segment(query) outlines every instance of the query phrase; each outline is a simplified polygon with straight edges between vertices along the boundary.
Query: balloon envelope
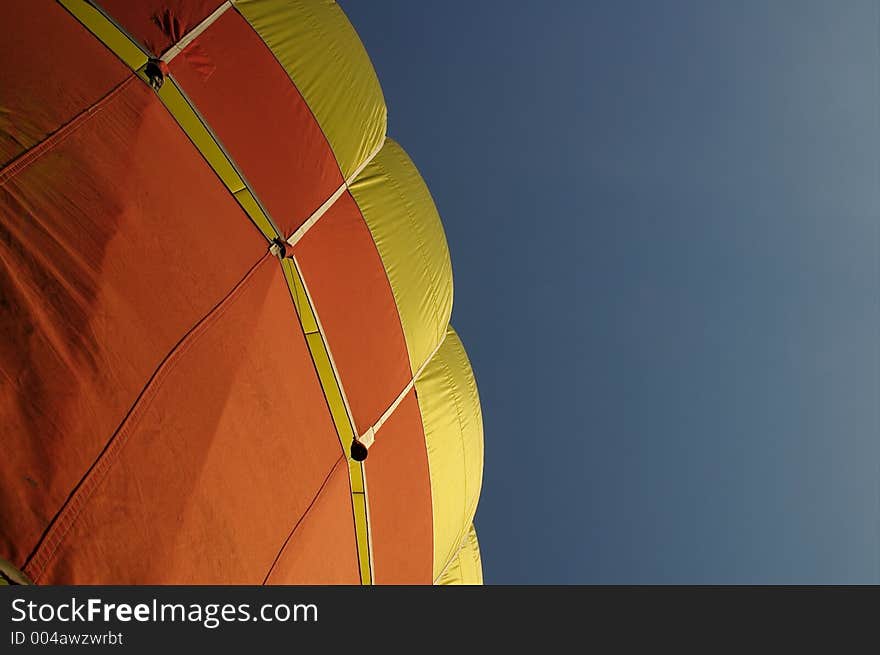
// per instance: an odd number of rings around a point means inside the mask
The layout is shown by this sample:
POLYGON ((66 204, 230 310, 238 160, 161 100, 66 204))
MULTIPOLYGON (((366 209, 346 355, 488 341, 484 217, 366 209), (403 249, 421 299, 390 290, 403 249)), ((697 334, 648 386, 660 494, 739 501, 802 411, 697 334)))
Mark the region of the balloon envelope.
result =
POLYGON ((451 263, 442 225, 430 193, 412 161, 399 145, 386 137, 386 108, 376 74, 354 30, 336 3, 317 0, 99 0, 10 0, 0 5, 0 17, 9 28, 0 46, 0 222, 0 421, 5 455, 0 460, 0 554, 8 571, 22 572, 38 584, 186 584, 481 583, 482 573, 473 519, 480 492, 483 460, 482 418, 474 375, 460 339, 449 325, 453 294, 451 263))

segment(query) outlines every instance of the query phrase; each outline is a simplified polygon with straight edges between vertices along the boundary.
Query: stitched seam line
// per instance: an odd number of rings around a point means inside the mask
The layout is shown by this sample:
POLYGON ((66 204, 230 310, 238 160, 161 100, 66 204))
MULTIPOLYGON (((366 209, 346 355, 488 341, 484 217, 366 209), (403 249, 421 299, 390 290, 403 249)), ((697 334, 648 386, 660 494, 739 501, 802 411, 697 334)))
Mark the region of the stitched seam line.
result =
POLYGON ((111 102, 131 83, 138 78, 130 75, 92 105, 84 110, 41 141, 22 153, 0 170, 0 186, 4 186, 8 181, 33 162, 59 145, 84 125, 111 102))
POLYGON ((305 519, 309 514, 317 501, 322 495, 327 484, 335 472, 338 468, 340 463, 346 460, 345 456, 341 455, 333 465, 311 501, 305 511, 296 522, 287 537, 282 544, 279 550, 263 580, 261 585, 267 585, 269 579, 292 537, 305 519))
POLYGON ((258 261, 227 295, 204 316, 172 349, 158 367, 135 402, 132 408, 95 462, 67 501, 57 513, 55 521, 36 548, 25 568, 35 583, 39 581, 61 544, 80 516, 84 507, 118 458, 128 439, 128 435, 139 423, 144 413, 148 410, 165 380, 183 356, 214 323, 232 306, 262 262, 267 259, 268 254, 262 256, 258 261))

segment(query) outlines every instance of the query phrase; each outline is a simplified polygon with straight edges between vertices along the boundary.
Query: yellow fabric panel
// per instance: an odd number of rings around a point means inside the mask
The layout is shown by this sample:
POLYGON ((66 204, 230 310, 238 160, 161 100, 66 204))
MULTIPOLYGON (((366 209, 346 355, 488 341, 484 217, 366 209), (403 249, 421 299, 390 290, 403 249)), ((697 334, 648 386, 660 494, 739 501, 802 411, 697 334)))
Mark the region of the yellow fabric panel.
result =
POLYGON ((429 190, 414 164, 399 144, 389 138, 377 155, 359 175, 350 189, 370 229, 389 279, 405 335, 412 371, 416 372, 442 339, 450 320, 453 300, 453 282, 450 256, 442 224, 429 190))
POLYGON ((470 363, 460 339, 450 326, 445 341, 419 377, 415 384, 424 427, 431 481, 434 541, 433 578, 437 578, 457 551, 472 523, 481 489, 483 465, 483 432, 481 408, 476 383, 470 363))
POLYGON ((345 178, 349 178, 382 142, 386 131, 387 113, 383 94, 371 62, 356 32, 337 3, 327 0, 234 0, 234 6, 254 28, 287 72, 317 119, 331 146, 345 178))
POLYGON ((471 525, 459 549, 445 569, 434 582, 439 585, 483 585, 483 577, 480 550, 475 528, 471 525))

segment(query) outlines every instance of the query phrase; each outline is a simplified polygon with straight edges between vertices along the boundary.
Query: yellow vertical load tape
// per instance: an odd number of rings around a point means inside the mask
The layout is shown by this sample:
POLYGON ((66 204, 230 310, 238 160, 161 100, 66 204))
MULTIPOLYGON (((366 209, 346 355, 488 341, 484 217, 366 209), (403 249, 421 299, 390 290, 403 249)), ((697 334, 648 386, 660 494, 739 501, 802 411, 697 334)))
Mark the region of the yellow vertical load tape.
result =
POLYGON ((309 348, 323 389, 326 397, 333 421, 337 429, 343 451, 347 452, 354 435, 334 371, 321 334, 317 333, 311 333, 306 335, 307 344, 309 348))
POLYGON ((136 70, 145 64, 148 58, 138 45, 120 30, 102 13, 86 0, 58 0, 61 4, 127 65, 132 69, 136 70))
POLYGON ((471 525, 457 552, 450 561, 445 569, 434 582, 439 585, 479 585, 483 584, 482 566, 479 545, 475 528, 471 525))
MULTIPOLYGON (((305 334, 307 344, 337 432, 342 450, 346 453, 354 436, 352 424, 330 356, 307 290, 295 262, 285 258, 281 264, 301 326, 305 334)), ((367 585, 372 584, 372 564, 367 487, 362 463, 349 460, 349 475, 356 542, 361 583, 367 585)))
POLYGON ((286 258, 281 261, 282 268, 291 293, 291 297, 297 312, 304 334, 313 334, 318 332, 317 322, 309 300, 304 288, 300 277, 291 259, 286 258))
POLYGON ((368 525, 368 515, 366 497, 365 492, 352 492, 352 503, 354 515, 357 547, 361 580, 361 584, 368 585, 372 584, 372 570, 370 558, 369 530, 368 525))
MULTIPOLYGON (((384 140, 386 117, 384 99, 369 58, 352 27, 336 3, 323 0, 241 0, 235 4, 273 51, 303 95, 319 122, 333 150, 344 176, 348 178, 372 157, 384 140)), ((244 210, 268 239, 280 236, 254 194, 246 186, 235 166, 174 80, 169 78, 159 91, 159 97, 244 210)), ((285 259, 281 265, 344 451, 354 436, 351 420, 325 343, 301 277, 293 262, 285 259)), ((82 23, 146 81, 144 72, 147 56, 115 25, 85 0, 58 0, 82 23)), ((372 567, 366 483, 362 464, 349 461, 352 502, 362 583, 372 584, 372 567)), ((18 579, 0 558, 0 585, 18 579)))
MULTIPOLYGON (((270 240, 281 236, 276 228, 263 209, 250 189, 244 188, 239 191, 234 192, 234 196, 240 205, 248 215, 260 231, 270 240)), ((220 169, 212 162, 210 162, 213 168, 220 174, 220 169)))
MULTIPOLYGON (((200 116, 173 79, 167 78, 157 94, 171 114, 225 185, 234 195, 242 207, 260 231, 270 240, 280 235, 238 173, 235 166, 200 116)), ((87 0, 58 0, 64 7, 147 83, 145 68, 148 61, 147 55, 115 24, 87 0)))
POLYGON ((330 144, 344 176, 347 180, 383 141, 387 122, 387 113, 383 94, 371 62, 356 32, 337 3, 326 0, 234 0, 234 6, 266 43, 292 80, 315 116, 330 144))
POLYGON ((418 378, 415 384, 424 428, 428 457, 432 496, 434 543, 434 579, 438 577, 458 550, 472 523, 481 489, 483 465, 483 428, 479 397, 473 371, 461 342, 450 326, 443 344, 418 378))
POLYGON ((398 309, 406 340, 412 371, 416 372, 442 339, 450 320, 453 300, 453 279, 449 251, 442 224, 429 190, 414 164, 399 144, 388 138, 382 149, 360 174, 350 189, 368 225, 386 271, 398 309))
POLYGON ((173 80, 166 80, 158 92, 160 99, 196 147, 223 182, 226 187, 234 194, 244 189, 245 185, 232 163, 212 135, 204 123, 195 112, 192 106, 173 80))

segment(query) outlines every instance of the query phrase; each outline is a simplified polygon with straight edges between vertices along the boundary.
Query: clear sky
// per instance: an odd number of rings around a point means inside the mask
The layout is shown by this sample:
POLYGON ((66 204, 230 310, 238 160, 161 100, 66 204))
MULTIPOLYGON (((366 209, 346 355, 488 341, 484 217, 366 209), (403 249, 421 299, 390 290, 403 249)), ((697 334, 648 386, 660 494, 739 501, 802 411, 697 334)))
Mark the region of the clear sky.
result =
POLYGON ((342 5, 366 45, 383 87, 389 110, 389 133, 407 149, 425 177, 444 220, 456 278, 453 320, 474 364, 485 418, 485 471, 477 524, 486 583, 880 583, 880 76, 880 9, 875 1, 632 1, 342 0, 342 5))

